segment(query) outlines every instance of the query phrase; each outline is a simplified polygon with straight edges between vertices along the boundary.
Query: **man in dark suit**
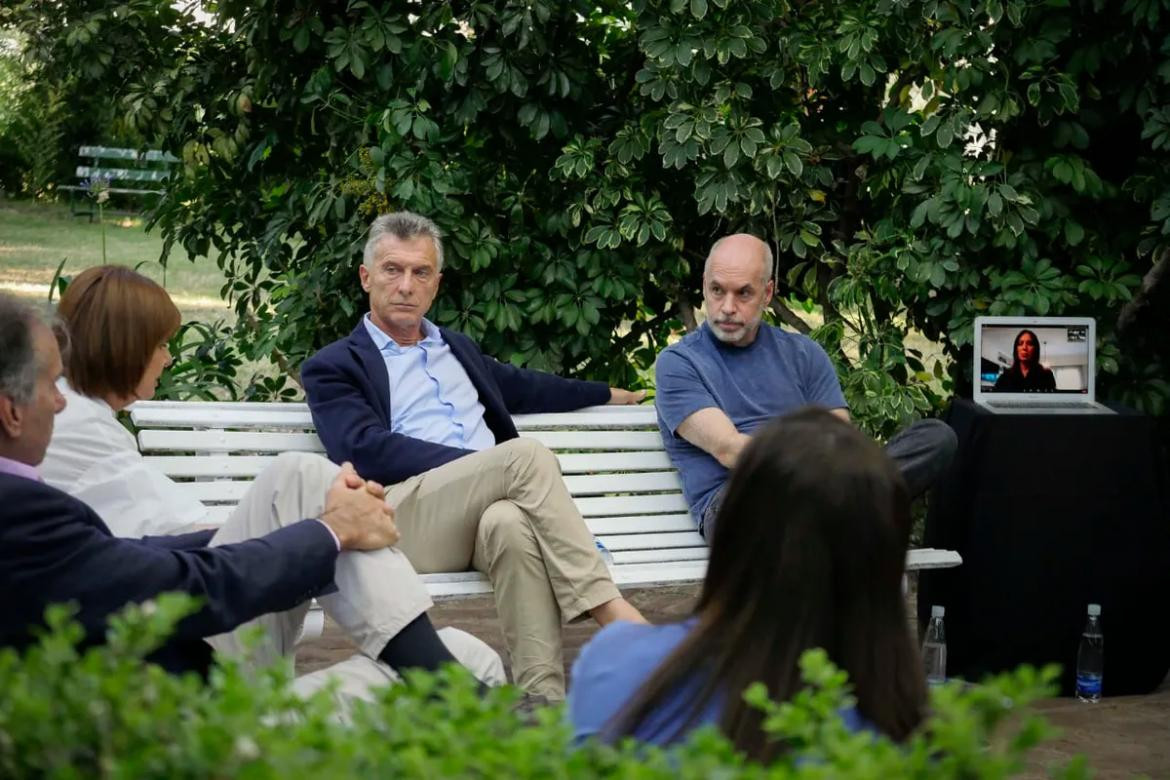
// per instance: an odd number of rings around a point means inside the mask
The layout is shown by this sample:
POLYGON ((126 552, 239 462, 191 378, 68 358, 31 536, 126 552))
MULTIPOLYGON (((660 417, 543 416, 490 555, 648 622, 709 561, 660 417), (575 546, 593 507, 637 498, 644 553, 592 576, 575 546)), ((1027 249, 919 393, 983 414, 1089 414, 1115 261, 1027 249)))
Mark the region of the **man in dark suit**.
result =
POLYGON ((505 365, 482 353, 472 339, 425 320, 441 280, 443 247, 439 230, 429 219, 406 211, 380 216, 371 225, 359 274, 371 308, 350 335, 325 347, 303 365, 302 378, 317 430, 331 458, 351 460, 360 472, 384 483, 402 533, 401 548, 420 572, 478 569, 491 578, 516 682, 531 693, 557 700, 565 696, 560 622, 590 615, 602 625, 616 619, 642 621, 641 614, 620 596, 562 480, 555 455, 534 440, 518 438, 511 414, 564 411, 602 403, 638 403, 643 394, 505 365))
MULTIPOLYGON (((62 372, 61 354, 52 331, 27 305, 0 294, 0 496, 4 506, 0 530, 0 590, 6 597, 0 616, 0 645, 28 646, 48 604, 75 601, 87 644, 101 643, 109 616, 127 604, 146 601, 166 591, 182 591, 202 598, 202 608, 184 621, 153 659, 168 670, 207 673, 213 652, 243 653, 237 628, 260 625, 265 635, 254 661, 265 662, 290 653, 311 598, 319 597, 324 607, 350 634, 362 652, 329 673, 308 679, 303 690, 318 688, 325 677, 337 675, 344 690, 359 695, 368 685, 394 680, 393 666, 420 666, 434 632, 425 616, 431 600, 404 555, 390 548, 400 538, 381 485, 360 478, 348 463, 339 468, 319 457, 285 455, 261 474, 222 530, 133 540, 115 538, 89 506, 41 481, 37 471, 51 436, 55 415, 66 403, 56 384, 62 372)), ((502 678, 498 656, 476 639, 456 634, 452 648, 477 672, 493 681, 502 678)), ((436 654, 450 660, 451 654, 440 644, 436 654)))

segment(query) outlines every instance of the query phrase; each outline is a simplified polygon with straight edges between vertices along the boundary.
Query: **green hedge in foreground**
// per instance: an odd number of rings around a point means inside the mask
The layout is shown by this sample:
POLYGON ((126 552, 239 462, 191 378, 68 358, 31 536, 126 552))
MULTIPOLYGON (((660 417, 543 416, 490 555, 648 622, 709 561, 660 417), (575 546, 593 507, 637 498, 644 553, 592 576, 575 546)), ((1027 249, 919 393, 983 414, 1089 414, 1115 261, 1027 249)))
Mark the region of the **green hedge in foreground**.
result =
MULTIPOLYGON (((207 686, 193 676, 174 677, 141 660, 192 606, 187 597, 165 596, 142 607, 129 609, 112 623, 106 647, 80 650, 81 632, 66 607, 52 607, 47 614, 49 629, 39 643, 22 654, 0 650, 0 777, 222 778, 465 777, 609 777, 681 780, 687 778, 995 778, 1012 776, 1024 767, 1028 752, 1053 730, 1023 705, 1052 693, 1055 669, 1022 669, 967 689, 953 683, 933 693, 933 715, 920 734, 902 747, 866 734, 848 734, 835 713, 850 702, 846 679, 819 650, 806 653, 801 662, 808 689, 789 704, 775 705, 761 688, 747 695, 769 713, 766 729, 792 746, 785 758, 767 767, 746 763, 715 730, 699 730, 688 743, 667 752, 635 745, 574 747, 560 707, 539 711, 533 724, 513 710, 519 691, 505 686, 480 699, 469 673, 453 667, 437 675, 413 674, 407 684, 384 689, 374 705, 355 707, 349 726, 335 722, 333 702, 325 692, 303 702, 291 694, 287 669, 274 668, 248 679, 236 664, 220 666, 207 686)), ((1065 779, 1089 776, 1083 760, 1077 759, 1052 773, 1065 779)))

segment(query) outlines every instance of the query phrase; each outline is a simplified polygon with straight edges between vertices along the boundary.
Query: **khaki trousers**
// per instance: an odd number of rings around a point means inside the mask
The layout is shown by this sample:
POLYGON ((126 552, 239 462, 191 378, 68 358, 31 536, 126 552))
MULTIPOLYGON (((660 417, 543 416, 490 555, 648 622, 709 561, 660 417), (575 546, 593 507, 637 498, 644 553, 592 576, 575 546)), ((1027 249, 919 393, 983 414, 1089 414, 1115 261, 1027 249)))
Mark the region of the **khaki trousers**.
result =
MULTIPOLYGON (((317 598, 324 610, 347 633, 361 651, 348 660, 298 679, 295 688, 307 695, 331 680, 337 680, 339 698, 371 698, 369 688, 399 680, 394 670, 375 659, 393 635, 433 605, 428 592, 405 555, 394 548, 367 552, 347 551, 337 557, 334 580, 338 591, 317 598)), ((284 453, 258 476, 240 504, 211 541, 212 546, 251 540, 307 518, 320 517, 327 492, 340 468, 319 456, 302 453, 284 453)), ((260 666, 291 659, 309 606, 308 600, 288 611, 263 615, 229 632, 208 639, 217 653, 260 666), (243 636, 259 629, 261 643, 246 654, 243 636)), ((486 684, 500 684, 506 679, 499 655, 480 640, 455 628, 438 632, 454 656, 486 684)))
POLYGON ((565 698, 561 622, 581 619, 592 609, 621 595, 599 555, 592 537, 565 486, 554 454, 534 439, 517 438, 448 463, 388 488, 388 495, 402 538, 399 546, 419 572, 452 572, 473 568, 488 575, 494 587, 496 603, 512 663, 513 679, 524 690, 556 701, 565 698))

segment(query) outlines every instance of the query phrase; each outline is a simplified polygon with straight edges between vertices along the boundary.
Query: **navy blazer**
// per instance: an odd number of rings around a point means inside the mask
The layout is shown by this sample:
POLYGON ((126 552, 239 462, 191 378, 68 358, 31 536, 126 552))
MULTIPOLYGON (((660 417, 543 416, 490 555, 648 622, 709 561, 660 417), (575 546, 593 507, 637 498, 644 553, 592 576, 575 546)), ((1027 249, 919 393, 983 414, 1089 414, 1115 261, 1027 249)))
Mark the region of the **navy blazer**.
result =
POLYGON ((33 629, 42 625, 45 608, 50 604, 71 601, 79 606, 77 618, 85 630, 85 645, 102 644, 109 616, 128 604, 142 602, 165 592, 178 591, 200 597, 205 604, 198 612, 181 621, 172 637, 151 659, 172 672, 195 671, 205 675, 211 660, 211 648, 202 638, 226 632, 261 615, 290 609, 331 586, 338 548, 324 524, 305 520, 255 540, 208 548, 213 531, 133 540, 114 537, 99 516, 84 503, 46 484, 0 472, 0 595, 0 646, 24 647, 34 641, 33 629))
MULTIPOLYGON (((389 378, 384 360, 362 321, 348 336, 326 346, 302 365, 302 381, 317 431, 330 459, 338 463, 349 460, 361 476, 391 485, 473 452, 391 432, 391 406, 389 378)), ((606 383, 568 379, 499 362, 483 353, 472 339, 457 332, 440 327, 441 336, 465 370, 484 407, 484 420, 498 443, 518 437, 511 414, 566 411, 609 402, 610 391, 606 383)))

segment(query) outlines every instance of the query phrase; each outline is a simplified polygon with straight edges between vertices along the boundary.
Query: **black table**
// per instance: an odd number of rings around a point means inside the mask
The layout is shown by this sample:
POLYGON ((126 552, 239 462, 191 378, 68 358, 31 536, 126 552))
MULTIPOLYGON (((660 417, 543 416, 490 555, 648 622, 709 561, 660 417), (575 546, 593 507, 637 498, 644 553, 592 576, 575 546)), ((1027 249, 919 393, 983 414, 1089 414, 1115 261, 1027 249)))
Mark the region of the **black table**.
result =
POLYGON ((955 400, 945 418, 959 436, 959 450, 953 467, 932 492, 923 546, 958 550, 965 560, 959 568, 921 572, 918 602, 919 622, 925 626, 933 603, 946 606, 948 674, 973 680, 1026 663, 1058 662, 1063 666, 1062 689, 1066 695, 1073 691, 1076 653, 1088 602, 1101 603, 1105 648, 1104 692, 1106 696, 1151 692, 1170 670, 1170 481, 1152 419, 1138 415, 994 415, 967 400, 955 400))

